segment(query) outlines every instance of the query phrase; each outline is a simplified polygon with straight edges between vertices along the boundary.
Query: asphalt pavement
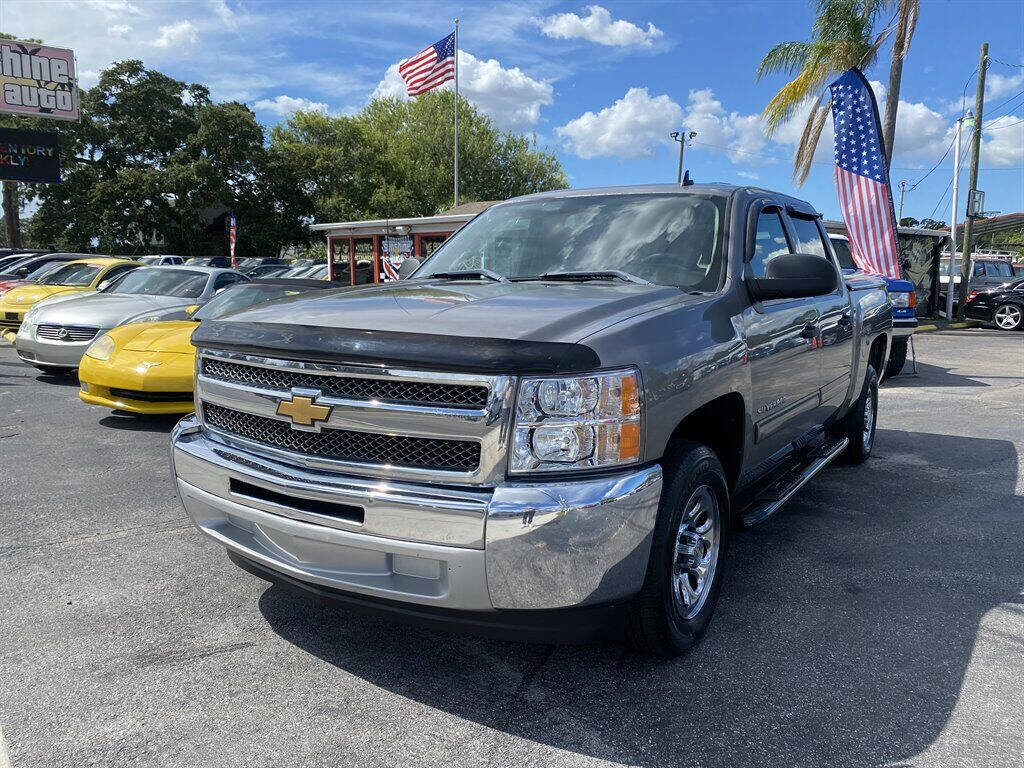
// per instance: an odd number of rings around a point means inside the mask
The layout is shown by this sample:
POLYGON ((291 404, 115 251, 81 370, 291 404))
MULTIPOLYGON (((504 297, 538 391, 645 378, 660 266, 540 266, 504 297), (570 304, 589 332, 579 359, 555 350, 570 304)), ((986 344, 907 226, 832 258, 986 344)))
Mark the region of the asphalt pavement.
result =
POLYGON ((173 420, 116 416, 78 401, 76 381, 52 379, 19 362, 9 345, 0 345, 0 767, 7 749, 13 766, 200 766, 601 766, 1021 766, 1024 748, 1024 335, 969 329, 918 336, 918 375, 901 377, 882 387, 876 453, 865 466, 828 468, 764 527, 734 536, 719 608, 704 642, 682 659, 657 663, 614 645, 559 647, 487 640, 361 617, 269 585, 240 570, 186 521, 168 478, 167 443, 173 420))

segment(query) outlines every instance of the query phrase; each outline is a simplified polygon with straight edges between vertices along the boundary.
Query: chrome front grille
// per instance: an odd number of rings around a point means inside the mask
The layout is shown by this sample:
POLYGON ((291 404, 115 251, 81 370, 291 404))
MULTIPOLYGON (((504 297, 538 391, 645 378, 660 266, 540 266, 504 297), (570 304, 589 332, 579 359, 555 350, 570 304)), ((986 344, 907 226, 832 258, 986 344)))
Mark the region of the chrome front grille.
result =
POLYGON ((216 350, 198 350, 195 389, 201 423, 217 440, 255 455, 308 468, 395 480, 407 479, 441 483, 492 484, 503 476, 515 379, 511 377, 291 361, 216 350), (295 409, 296 402, 316 412, 314 423, 295 409))
POLYGON ((68 326, 57 324, 39 324, 36 329, 36 333, 39 338, 67 342, 82 342, 92 340, 97 334, 100 328, 79 326, 68 326))
POLYGON ((231 434, 256 442, 306 455, 322 457, 340 461, 363 464, 390 465, 458 472, 473 472, 479 467, 480 444, 475 442, 387 435, 338 429, 325 429, 320 432, 299 431, 292 429, 288 422, 254 415, 203 402, 203 413, 206 423, 231 434))
POLYGON ((487 387, 443 383, 350 377, 241 364, 213 358, 203 358, 203 374, 211 378, 257 386, 286 392, 293 388, 317 389, 325 396, 352 399, 471 409, 480 409, 486 405, 488 392, 487 387))

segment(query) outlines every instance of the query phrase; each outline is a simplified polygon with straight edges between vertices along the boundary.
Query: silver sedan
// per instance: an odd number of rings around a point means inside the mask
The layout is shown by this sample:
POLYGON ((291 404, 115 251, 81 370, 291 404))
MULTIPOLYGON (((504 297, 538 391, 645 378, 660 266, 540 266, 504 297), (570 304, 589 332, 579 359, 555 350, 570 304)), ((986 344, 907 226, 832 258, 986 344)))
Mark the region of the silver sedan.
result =
POLYGON ((27 313, 15 340, 15 346, 21 359, 49 373, 69 372, 77 368, 82 356, 92 340, 111 328, 131 322, 185 319, 187 307, 203 304, 223 288, 249 279, 235 269, 183 266, 140 267, 93 293, 56 302, 42 302, 27 313))

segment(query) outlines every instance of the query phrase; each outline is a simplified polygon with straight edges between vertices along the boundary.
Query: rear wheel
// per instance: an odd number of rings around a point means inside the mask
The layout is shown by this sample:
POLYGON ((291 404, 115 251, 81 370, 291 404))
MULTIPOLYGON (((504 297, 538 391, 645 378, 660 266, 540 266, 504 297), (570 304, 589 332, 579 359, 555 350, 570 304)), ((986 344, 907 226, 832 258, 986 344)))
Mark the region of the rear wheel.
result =
POLYGON ((905 365, 908 348, 908 337, 902 337, 893 340, 891 344, 889 357, 886 368, 886 379, 899 375, 905 365))
POLYGON ((632 605, 628 637, 632 645, 640 651, 659 657, 675 657, 694 645, 706 630, 715 606, 723 577, 725 551, 730 527, 728 487, 724 472, 715 454, 705 446, 688 441, 676 445, 664 463, 665 480, 644 586, 632 605))
POLYGON ((1020 330, 1024 325, 1024 310, 1020 306, 1013 304, 1007 303, 999 306, 994 310, 992 316, 994 325, 1000 330, 1013 331, 1020 330))
POLYGON ((838 425, 837 435, 848 437, 849 443, 844 454, 848 463, 856 465, 865 462, 870 456, 873 447, 877 419, 878 389, 877 374, 873 366, 869 364, 861 394, 851 407, 849 412, 838 425))

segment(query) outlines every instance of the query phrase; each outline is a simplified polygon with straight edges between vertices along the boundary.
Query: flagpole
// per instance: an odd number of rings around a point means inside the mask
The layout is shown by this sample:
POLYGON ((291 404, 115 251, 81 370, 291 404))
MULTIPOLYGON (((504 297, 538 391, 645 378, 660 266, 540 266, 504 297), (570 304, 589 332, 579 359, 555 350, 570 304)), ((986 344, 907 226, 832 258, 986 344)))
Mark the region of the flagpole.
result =
POLYGON ((454 200, 453 207, 459 206, 459 168, 458 145, 458 121, 459 89, 459 60, 458 29, 459 19, 454 20, 455 25, 454 40, 455 55, 454 86, 455 97, 454 114, 454 200))

